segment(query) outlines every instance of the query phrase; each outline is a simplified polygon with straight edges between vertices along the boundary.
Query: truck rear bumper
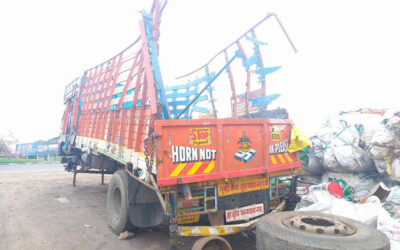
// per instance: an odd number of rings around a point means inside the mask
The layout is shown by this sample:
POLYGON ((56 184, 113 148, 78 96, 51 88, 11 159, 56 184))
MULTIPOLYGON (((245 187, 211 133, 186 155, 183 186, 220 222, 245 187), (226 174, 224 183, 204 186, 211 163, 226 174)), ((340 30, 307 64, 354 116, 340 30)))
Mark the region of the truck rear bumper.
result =
POLYGON ((255 227, 255 223, 259 220, 257 219, 254 220, 246 223, 230 225, 214 226, 179 226, 177 232, 179 237, 180 236, 201 236, 222 235, 227 235, 234 234, 245 231, 251 229, 255 227))
MULTIPOLYGON (((246 231, 255 227, 257 221, 260 219, 258 218, 251 221, 245 223, 239 224, 228 225, 214 226, 178 226, 177 232, 178 236, 205 236, 222 235, 226 235, 235 234, 241 232, 246 231)), ((285 201, 283 201, 270 213, 281 212, 285 207, 285 201)))

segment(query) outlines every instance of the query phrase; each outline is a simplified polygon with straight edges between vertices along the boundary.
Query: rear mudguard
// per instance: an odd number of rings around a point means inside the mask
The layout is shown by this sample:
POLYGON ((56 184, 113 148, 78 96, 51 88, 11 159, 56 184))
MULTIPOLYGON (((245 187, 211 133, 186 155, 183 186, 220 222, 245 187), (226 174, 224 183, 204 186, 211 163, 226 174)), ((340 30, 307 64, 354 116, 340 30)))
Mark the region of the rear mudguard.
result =
POLYGON ((132 223, 135 227, 144 228, 157 226, 163 223, 166 217, 161 204, 157 196, 156 192, 140 182, 140 181, 133 178, 129 178, 128 190, 129 210, 129 216, 132 223))

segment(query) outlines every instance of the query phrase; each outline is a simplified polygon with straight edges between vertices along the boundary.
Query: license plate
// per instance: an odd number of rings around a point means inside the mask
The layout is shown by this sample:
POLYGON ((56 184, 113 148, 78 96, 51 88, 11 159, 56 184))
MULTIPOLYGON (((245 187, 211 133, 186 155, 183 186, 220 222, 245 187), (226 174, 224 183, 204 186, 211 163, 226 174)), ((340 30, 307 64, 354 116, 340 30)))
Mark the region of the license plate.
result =
POLYGON ((225 212, 226 222, 230 222, 234 221, 250 219, 251 218, 264 214, 264 207, 262 202, 261 204, 257 204, 239 208, 235 209, 227 210, 225 212))

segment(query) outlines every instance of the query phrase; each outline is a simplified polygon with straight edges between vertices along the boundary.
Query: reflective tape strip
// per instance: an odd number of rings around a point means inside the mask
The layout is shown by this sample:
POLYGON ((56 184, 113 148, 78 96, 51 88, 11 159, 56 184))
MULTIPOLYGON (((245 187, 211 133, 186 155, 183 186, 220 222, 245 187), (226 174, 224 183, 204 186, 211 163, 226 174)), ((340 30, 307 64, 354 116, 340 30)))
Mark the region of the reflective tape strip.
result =
POLYGON ((285 153, 285 156, 287 160, 291 163, 293 162, 293 160, 288 153, 285 153))
POLYGON ((283 156, 284 155, 278 154, 278 158, 280 159, 281 163, 285 164, 286 162, 286 161, 283 156))
POLYGON ((182 163, 178 164, 178 165, 171 174, 170 177, 174 177, 179 175, 180 173, 184 168, 187 164, 188 163, 182 163))
POLYGON ((278 163, 274 156, 272 155, 270 155, 270 158, 273 164, 276 165, 278 163))
POLYGON ((204 162, 196 162, 191 168, 188 172, 187 175, 191 175, 195 174, 200 167, 203 163, 204 162))
POLYGON ((203 172, 204 173, 209 173, 213 170, 214 166, 214 161, 211 161, 209 165, 207 167, 203 172))
POLYGON ((225 235, 234 234, 254 228, 258 219, 245 223, 233 225, 215 226, 179 226, 177 232, 179 236, 200 236, 221 235, 225 235))
POLYGON ((192 227, 178 227, 178 234, 181 236, 190 236, 192 233, 192 229, 193 231, 192 227))
POLYGON ((199 231, 201 235, 205 235, 206 236, 211 235, 210 231, 208 227, 198 227, 198 231, 199 231))
POLYGON ((227 234, 225 228, 222 226, 220 226, 216 228, 218 233, 218 235, 226 235, 227 234))

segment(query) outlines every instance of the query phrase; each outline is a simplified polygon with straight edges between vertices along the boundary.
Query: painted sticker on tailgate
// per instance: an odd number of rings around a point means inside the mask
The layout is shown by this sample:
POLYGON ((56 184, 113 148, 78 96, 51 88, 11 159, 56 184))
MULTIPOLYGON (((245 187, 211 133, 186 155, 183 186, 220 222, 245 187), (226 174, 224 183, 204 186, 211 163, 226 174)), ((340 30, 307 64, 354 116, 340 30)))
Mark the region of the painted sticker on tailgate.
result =
MULTIPOLYGON (((178 217, 178 224, 185 224, 199 222, 200 215, 190 215, 188 216, 182 217, 178 217)), ((179 215, 190 214, 190 213, 199 212, 199 210, 192 210, 194 211, 179 212, 179 215)))
POLYGON ((227 222, 250 219, 251 218, 264 214, 264 208, 263 203, 259 203, 261 204, 257 204, 239 208, 235 209, 227 210, 225 211, 226 221, 227 222))
POLYGON ((271 165, 276 165, 292 163, 294 161, 291 155, 288 151, 288 147, 290 143, 290 136, 288 133, 284 133, 284 131, 286 131, 288 127, 283 128, 281 132, 278 126, 272 126, 270 127, 271 133, 271 142, 272 142, 269 146, 269 161, 271 165))
POLYGON ((191 128, 190 131, 190 145, 194 146, 205 145, 211 145, 211 132, 210 128, 191 128))
POLYGON ((220 184, 218 186, 218 195, 220 196, 224 196, 241 193, 259 190, 268 188, 268 182, 267 178, 257 176, 255 177, 242 178, 231 182, 220 184))
POLYGON ((235 159, 247 163, 256 155, 256 150, 251 147, 252 146, 252 142, 247 135, 247 133, 243 133, 243 134, 239 139, 237 143, 238 144, 240 145, 238 150, 235 154, 234 157, 235 159))

